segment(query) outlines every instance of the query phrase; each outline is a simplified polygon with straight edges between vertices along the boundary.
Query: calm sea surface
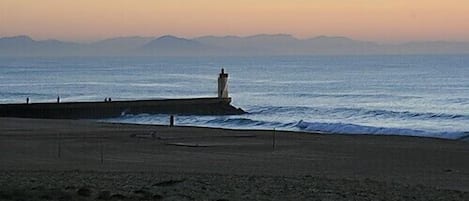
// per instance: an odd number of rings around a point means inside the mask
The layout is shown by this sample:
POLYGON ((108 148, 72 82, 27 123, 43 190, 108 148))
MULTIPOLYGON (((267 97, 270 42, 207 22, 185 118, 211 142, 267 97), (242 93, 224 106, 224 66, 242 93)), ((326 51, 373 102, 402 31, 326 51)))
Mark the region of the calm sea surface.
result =
MULTIPOLYGON (((176 124, 217 127, 315 131, 354 134, 389 134, 427 136, 456 139, 469 135, 469 125, 469 55, 453 55, 449 56, 327 56, 305 57, 214 57, 192 58, 154 58, 142 57, 134 58, 0 58, 0 103, 24 102, 27 96, 34 102, 53 102, 59 94, 63 101, 78 101, 91 100, 102 101, 106 97, 111 97, 116 100, 159 98, 172 98, 216 96, 217 76, 222 66, 229 74, 229 89, 235 106, 244 108, 249 114, 238 116, 177 116, 176 124)), ((106 121, 148 124, 167 124, 168 119, 166 115, 126 115, 106 121)))

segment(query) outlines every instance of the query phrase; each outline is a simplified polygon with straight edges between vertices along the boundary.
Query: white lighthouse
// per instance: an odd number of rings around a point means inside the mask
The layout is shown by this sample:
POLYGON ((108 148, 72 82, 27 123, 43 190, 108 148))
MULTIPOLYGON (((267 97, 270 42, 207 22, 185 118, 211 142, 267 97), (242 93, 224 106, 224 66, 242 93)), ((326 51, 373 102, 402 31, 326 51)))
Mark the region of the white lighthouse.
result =
POLYGON ((218 98, 229 98, 228 93, 228 84, 227 86, 228 78, 228 74, 225 73, 223 68, 222 67, 221 72, 219 75, 218 82, 218 98))

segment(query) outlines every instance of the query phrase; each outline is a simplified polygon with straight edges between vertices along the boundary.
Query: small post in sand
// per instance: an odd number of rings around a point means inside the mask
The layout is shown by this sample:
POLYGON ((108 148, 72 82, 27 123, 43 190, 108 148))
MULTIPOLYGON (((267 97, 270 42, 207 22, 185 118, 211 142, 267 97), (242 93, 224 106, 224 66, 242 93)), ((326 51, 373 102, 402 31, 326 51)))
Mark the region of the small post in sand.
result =
POLYGON ((173 127, 174 125, 174 115, 170 115, 170 125, 168 126, 173 127))
POLYGON ((57 133, 57 143, 58 141, 57 148, 57 155, 60 160, 61 156, 61 138, 60 133, 57 133))
POLYGON ((273 131, 272 140, 272 149, 275 150, 276 140, 276 131, 274 127, 273 131))
POLYGON ((102 149, 104 149, 103 144, 103 138, 101 135, 100 142, 100 161, 102 165, 104 161, 104 155, 103 157, 104 153, 103 155, 104 150, 102 149))

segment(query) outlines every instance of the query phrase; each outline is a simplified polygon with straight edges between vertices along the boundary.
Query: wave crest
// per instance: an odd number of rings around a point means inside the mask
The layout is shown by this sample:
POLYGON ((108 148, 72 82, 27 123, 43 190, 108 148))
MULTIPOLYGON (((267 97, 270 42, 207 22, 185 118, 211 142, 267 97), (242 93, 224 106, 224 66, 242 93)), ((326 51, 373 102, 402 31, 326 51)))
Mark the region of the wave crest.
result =
POLYGON ((382 109, 375 110, 360 108, 335 108, 313 107, 292 107, 284 106, 280 107, 270 106, 265 107, 258 107, 250 109, 250 114, 272 115, 276 115, 284 113, 286 114, 290 113, 292 114, 303 113, 315 115, 315 114, 322 115, 338 115, 342 117, 371 118, 370 117, 382 118, 405 119, 432 120, 469 120, 469 115, 461 114, 433 113, 429 112, 425 113, 418 112, 404 111, 380 110, 382 109))
POLYGON ((320 132, 338 134, 361 134, 384 135, 400 135, 411 136, 430 137, 450 139, 458 139, 467 135, 463 132, 437 132, 418 130, 414 129, 398 128, 378 127, 359 125, 355 124, 339 123, 331 123, 311 122, 307 122, 300 120, 296 125, 296 127, 303 131, 310 132, 320 132))

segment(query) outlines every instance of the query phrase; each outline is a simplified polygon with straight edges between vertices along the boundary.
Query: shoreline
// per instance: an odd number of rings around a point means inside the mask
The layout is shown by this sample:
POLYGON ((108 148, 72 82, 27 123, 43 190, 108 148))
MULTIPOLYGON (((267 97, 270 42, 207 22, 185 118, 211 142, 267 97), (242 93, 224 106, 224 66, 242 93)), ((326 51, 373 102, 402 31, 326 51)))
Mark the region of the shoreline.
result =
MULTIPOLYGON (((408 135, 400 134, 363 134, 343 133, 339 133, 319 131, 290 130, 282 129, 274 128, 276 129, 250 128, 245 128, 247 129, 240 128, 218 127, 214 126, 192 125, 177 125, 176 123, 175 127, 195 128, 216 129, 236 131, 245 131, 249 132, 264 131, 268 131, 273 132, 274 130, 280 132, 289 132, 293 134, 301 134, 322 135, 326 135, 349 136, 370 136, 397 137, 424 138, 439 140, 458 141, 469 142, 469 132, 460 132, 468 135, 455 139, 439 137, 431 136, 408 135)), ((104 123, 115 124, 129 125, 144 126, 160 126, 164 127, 169 125, 161 124, 140 123, 120 122, 109 121, 98 119, 94 119, 90 121, 92 121, 104 123)), ((83 121, 88 121, 87 119, 83 121)))
MULTIPOLYGON (((113 194, 120 194, 135 199, 133 191, 143 190, 170 200, 179 193, 197 199, 256 200, 256 196, 271 200, 277 197, 289 199, 310 195, 326 200, 331 196, 337 200, 364 200, 373 199, 388 200, 405 199, 413 196, 420 200, 431 200, 441 196, 449 200, 467 200, 469 196, 469 149, 468 142, 444 139, 401 136, 318 134, 288 131, 275 131, 275 144, 273 145, 273 131, 224 129, 187 126, 170 127, 166 126, 96 122, 88 120, 59 120, 0 118, 0 166, 0 184, 9 184, 12 189, 21 191, 37 186, 63 188, 60 192, 74 194, 82 186, 88 186, 93 192, 90 200, 95 199, 101 190, 109 190, 113 194), (281 186, 298 186, 282 192, 281 186), (239 197, 245 193, 251 195, 251 199, 239 197), (167 182, 168 186, 157 186, 162 182, 167 182), (272 192, 271 196, 261 192, 272 192), (129 186, 121 187, 126 182, 129 186)), ((9 190, 4 187, 0 191, 9 190)))

